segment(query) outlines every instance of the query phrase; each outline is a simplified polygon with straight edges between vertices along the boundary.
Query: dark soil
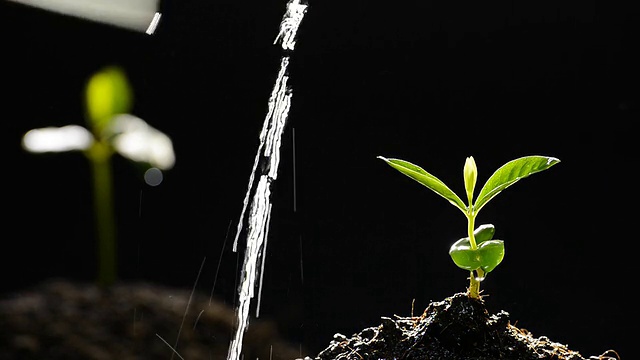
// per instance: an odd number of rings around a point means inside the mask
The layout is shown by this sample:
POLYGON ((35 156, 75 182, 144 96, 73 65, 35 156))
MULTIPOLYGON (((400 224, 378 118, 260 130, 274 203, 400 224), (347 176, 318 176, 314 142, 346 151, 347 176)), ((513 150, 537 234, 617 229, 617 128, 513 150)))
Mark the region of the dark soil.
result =
POLYGON ((442 301, 431 303, 420 317, 383 317, 381 325, 365 329, 351 337, 336 334, 328 347, 319 353, 315 360, 398 360, 402 359, 423 360, 539 360, 543 359, 566 360, 575 360, 596 359, 607 360, 620 359, 615 351, 609 350, 601 355, 586 357, 564 345, 554 342, 543 336, 537 338, 527 331, 510 324, 509 315, 505 310, 493 315, 489 315, 483 300, 472 299, 463 293, 458 293, 442 301))
MULTIPOLYGON (((147 359, 222 360, 227 358, 228 347, 233 337, 235 314, 233 309, 204 295, 185 290, 142 283, 116 285, 106 290, 91 284, 80 284, 60 280, 46 282, 0 301, 0 360, 62 359, 67 360, 142 360, 147 359)), ((472 299, 462 292, 438 302, 432 302, 420 317, 383 317, 380 326, 367 328, 349 337, 337 333, 328 347, 309 360, 495 360, 621 360, 616 351, 609 350, 600 355, 587 357, 545 337, 535 337, 530 333, 511 324, 508 312, 489 314, 483 300, 472 299)), ((254 318, 248 328, 243 347, 244 359, 299 360, 306 351, 281 338, 274 323, 254 318)))
MULTIPOLYGON (((180 359, 191 360, 226 359, 229 346, 234 335, 235 312, 232 308, 195 292, 190 302, 191 291, 142 283, 118 284, 106 290, 91 284, 81 284, 59 280, 45 282, 29 289, 0 300, 0 360, 109 360, 180 359), (179 356, 172 351, 172 347, 176 349, 179 356)), ((245 335, 243 348, 245 359, 276 359, 291 360, 299 357, 303 349, 288 343, 279 336, 276 325, 272 322, 256 319, 252 319, 245 335)))

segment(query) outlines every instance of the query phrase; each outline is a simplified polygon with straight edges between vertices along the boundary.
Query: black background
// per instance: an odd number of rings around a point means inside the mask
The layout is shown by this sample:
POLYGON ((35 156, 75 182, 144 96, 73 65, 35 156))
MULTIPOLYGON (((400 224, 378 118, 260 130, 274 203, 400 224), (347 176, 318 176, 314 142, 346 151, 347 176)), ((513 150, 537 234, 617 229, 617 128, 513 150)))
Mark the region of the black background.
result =
MULTIPOLYGON (((285 336, 312 355, 326 347, 336 331, 348 335, 379 323, 380 316, 410 315, 413 300, 418 315, 431 300, 440 300, 467 287, 466 273, 454 266, 447 253, 450 243, 465 235, 466 219, 446 201, 377 160, 378 155, 401 158, 420 165, 463 195, 462 169, 467 155, 476 158, 480 186, 501 164, 524 155, 557 156, 562 162, 505 190, 485 207, 476 222, 496 225, 496 238, 505 240, 506 258, 482 285, 490 311, 508 310, 514 323, 538 336, 545 335, 589 357, 615 348, 624 360, 634 358, 627 329, 638 314, 631 291, 636 285, 636 247, 638 79, 637 16, 629 9, 592 1, 400 2, 312 1, 300 29, 289 72, 293 98, 276 181, 261 304, 261 318, 276 320, 285 336)), ((57 276, 91 282, 96 274, 89 166, 81 153, 34 155, 21 150, 20 137, 31 128, 84 123, 82 93, 86 79, 103 66, 117 64, 126 69, 136 95, 133 113, 173 138, 177 161, 160 186, 148 187, 126 159, 114 157, 120 278, 192 288, 202 261, 206 261, 197 288, 233 305, 241 255, 230 250, 282 51, 274 43, 286 1, 193 1, 162 2, 163 19, 152 36, 5 2, 0 3, 1 88, 3 211, 2 294, 57 276)))

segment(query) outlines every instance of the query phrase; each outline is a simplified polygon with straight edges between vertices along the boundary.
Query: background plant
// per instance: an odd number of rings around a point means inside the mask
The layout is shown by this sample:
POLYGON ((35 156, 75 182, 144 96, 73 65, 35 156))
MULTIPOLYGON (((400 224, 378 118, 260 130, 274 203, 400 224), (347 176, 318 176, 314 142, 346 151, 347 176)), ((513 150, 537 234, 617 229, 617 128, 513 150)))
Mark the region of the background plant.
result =
POLYGON ((470 272, 470 284, 468 290, 469 297, 480 298, 480 282, 501 263, 504 257, 504 242, 500 240, 494 240, 495 227, 491 224, 484 224, 475 229, 475 219, 482 208, 499 193, 516 182, 530 175, 547 169, 560 162, 558 158, 534 155, 522 157, 508 162, 495 171, 486 182, 475 199, 473 197, 478 174, 477 166, 473 157, 467 157, 463 171, 464 183, 466 192, 467 204, 456 194, 440 180, 420 167, 404 160, 396 159, 389 159, 381 156, 377 157, 405 175, 425 186, 446 199, 452 204, 463 212, 467 219, 467 227, 468 237, 461 238, 452 245, 449 252, 452 259, 457 266, 470 272))
MULTIPOLYGON (((113 199, 113 180, 111 160, 113 154, 118 153, 136 164, 146 169, 145 180, 147 174, 161 175, 160 170, 168 170, 174 166, 175 156, 171 139, 166 135, 152 127, 141 119, 130 114, 133 102, 133 92, 125 72, 118 66, 107 66, 94 73, 87 81, 84 93, 85 116, 88 129, 78 125, 72 125, 34 129, 27 132, 22 139, 23 148, 33 153, 76 151, 81 151, 91 163, 93 202, 96 225, 98 267, 97 282, 103 286, 109 286, 117 280, 117 240, 113 199)), ((147 180, 150 185, 157 185, 159 180, 147 180)))

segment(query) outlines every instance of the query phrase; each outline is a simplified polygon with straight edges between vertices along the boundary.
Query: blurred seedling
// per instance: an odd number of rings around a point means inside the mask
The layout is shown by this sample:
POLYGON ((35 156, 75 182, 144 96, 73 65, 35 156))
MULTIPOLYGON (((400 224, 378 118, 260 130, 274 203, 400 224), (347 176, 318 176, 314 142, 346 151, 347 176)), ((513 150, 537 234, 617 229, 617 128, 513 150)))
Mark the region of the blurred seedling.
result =
POLYGON ((117 247, 113 200, 113 180, 111 159, 114 154, 118 153, 138 166, 146 168, 145 181, 152 186, 158 185, 162 179, 162 171, 170 169, 174 166, 175 156, 171 139, 166 135, 130 113, 133 102, 133 92, 125 72, 118 66, 107 66, 92 74, 86 84, 84 91, 85 121, 88 127, 73 125, 33 129, 24 134, 22 141, 23 149, 33 153, 49 153, 73 151, 82 152, 91 163, 93 201, 97 241, 98 268, 97 281, 100 286, 111 286, 117 279, 117 247))
POLYGON ((545 170, 560 162, 558 158, 534 155, 522 157, 508 162, 494 172, 480 191, 474 202, 473 197, 478 173, 474 157, 467 157, 463 171, 464 182, 468 205, 439 179, 418 166, 406 161, 398 159, 389 159, 381 156, 377 157, 405 175, 430 189, 447 200, 463 212, 467 219, 467 230, 468 236, 458 240, 450 248, 449 253, 454 263, 459 267, 470 272, 468 294, 472 298, 480 298, 480 282, 502 262, 505 253, 503 240, 493 239, 495 228, 493 224, 484 224, 475 228, 475 220, 480 210, 499 193, 516 182, 535 173, 545 170))

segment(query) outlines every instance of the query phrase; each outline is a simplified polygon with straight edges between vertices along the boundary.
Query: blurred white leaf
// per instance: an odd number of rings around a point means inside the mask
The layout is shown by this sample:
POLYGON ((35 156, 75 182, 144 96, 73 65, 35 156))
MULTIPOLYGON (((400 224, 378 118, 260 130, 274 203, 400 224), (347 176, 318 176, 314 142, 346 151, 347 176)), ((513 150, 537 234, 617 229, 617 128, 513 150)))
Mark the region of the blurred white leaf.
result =
POLYGON ((74 150, 86 150, 93 144, 94 140, 93 135, 84 127, 76 125, 68 125, 61 127, 51 127, 32 129, 25 134, 22 139, 22 145, 25 150, 36 153, 47 152, 62 152, 74 150))
POLYGON ((175 156, 171 139, 165 134, 147 124, 144 120, 129 114, 122 114, 113 119, 108 129, 109 133, 108 136, 113 136, 112 144, 117 151, 122 155, 134 161, 142 162, 146 162, 162 170, 167 170, 173 167, 175 162, 175 156))

